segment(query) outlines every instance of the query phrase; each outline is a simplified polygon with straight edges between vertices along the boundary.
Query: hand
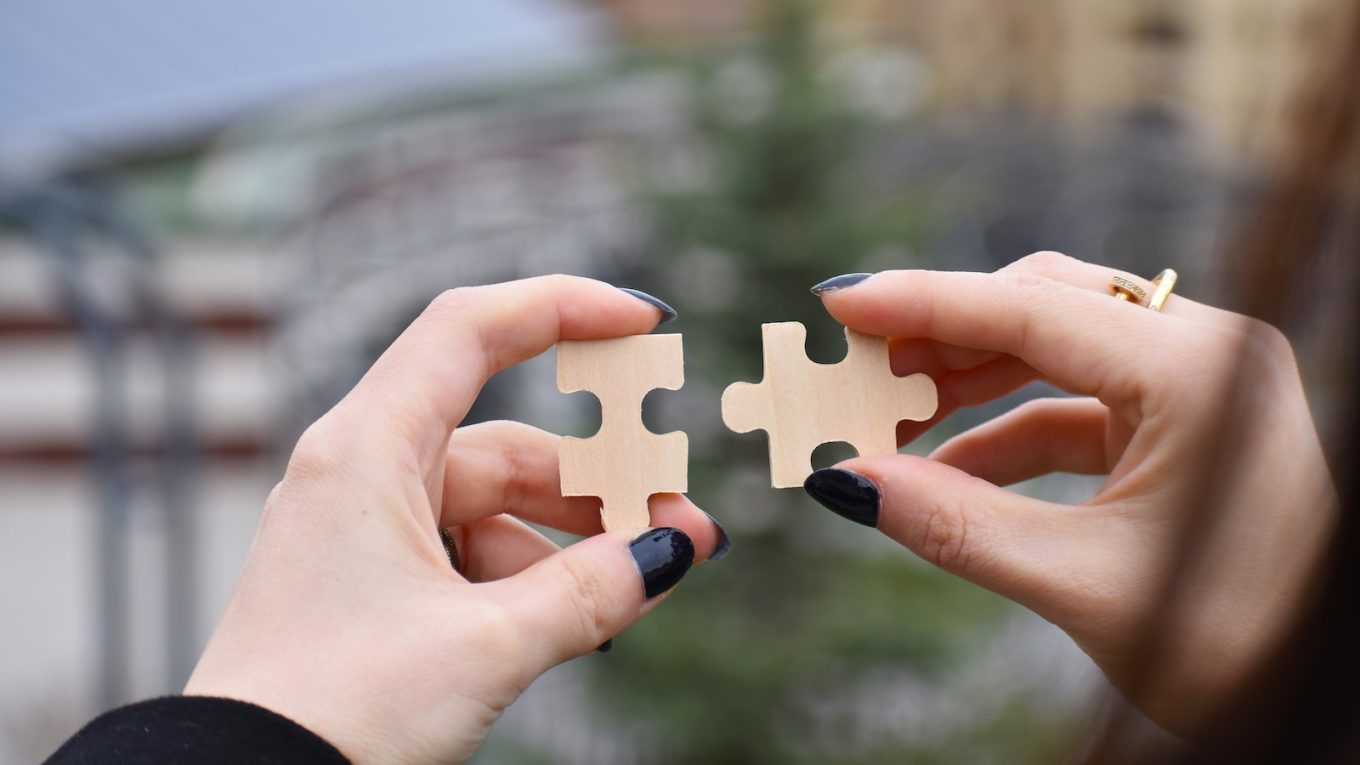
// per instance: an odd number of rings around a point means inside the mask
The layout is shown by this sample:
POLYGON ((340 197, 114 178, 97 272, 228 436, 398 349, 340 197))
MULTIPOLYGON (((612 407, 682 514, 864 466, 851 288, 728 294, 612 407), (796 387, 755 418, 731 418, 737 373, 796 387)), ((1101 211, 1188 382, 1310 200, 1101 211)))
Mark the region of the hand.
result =
POLYGON ((586 279, 559 276, 450 291, 440 296, 388 349, 350 394, 302 435, 279 485, 273 490, 235 592, 184 693, 240 699, 272 709, 326 738, 354 762, 461 762, 469 757, 502 711, 542 672, 570 658, 592 651, 654 606, 687 570, 697 548, 710 555, 725 539, 710 517, 677 494, 652 498, 652 519, 663 528, 643 535, 601 532, 597 501, 559 497, 557 437, 517 423, 495 422, 456 429, 485 381, 497 371, 538 354, 562 338, 589 339, 649 332, 661 317, 656 307, 607 285, 586 279), (562 550, 519 518, 594 537, 562 550), (448 526, 459 547, 462 576, 453 570, 437 533, 448 526))
POLYGON ((895 372, 927 371, 938 383, 941 410, 930 423, 905 423, 898 436, 909 441, 958 407, 982 404, 1039 377, 1079 397, 1034 400, 943 444, 928 460, 904 455, 852 459, 810 477, 805 488, 830 509, 877 528, 936 565, 1025 605, 1067 632, 1136 706, 1169 730, 1190 734, 1241 685, 1283 636, 1307 599, 1309 580, 1337 517, 1337 500, 1289 344, 1282 334, 1263 323, 1172 295, 1161 314, 1111 297, 1112 270, 1051 253, 1036 253, 994 274, 901 271, 835 279, 821 293, 831 315, 852 329, 891 338, 895 372), (998 487, 1057 471, 1109 476, 1095 497, 1072 508, 1029 498, 998 487), (1152 624, 1166 628, 1166 641, 1153 657, 1143 650, 1152 624), (1210 485, 1220 487, 1211 507, 1199 507, 1210 485), (1208 518, 1187 540, 1187 521, 1208 518))

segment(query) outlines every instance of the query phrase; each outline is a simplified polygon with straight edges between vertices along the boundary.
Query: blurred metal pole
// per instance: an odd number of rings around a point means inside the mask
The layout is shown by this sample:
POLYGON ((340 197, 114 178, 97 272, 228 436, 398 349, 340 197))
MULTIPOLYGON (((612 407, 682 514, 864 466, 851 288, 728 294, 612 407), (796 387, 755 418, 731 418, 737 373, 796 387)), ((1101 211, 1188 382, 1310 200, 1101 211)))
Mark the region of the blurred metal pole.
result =
POLYGON ((141 267, 136 274, 135 294, 158 344, 164 376, 164 452, 160 466, 161 507, 166 534, 164 542, 166 574, 166 679, 172 692, 181 689, 195 666, 199 649, 196 626, 197 564, 197 536, 191 496, 196 461, 192 367, 193 357, 192 332, 176 317, 153 279, 157 263, 156 254, 148 241, 118 211, 106 198, 97 207, 102 224, 131 260, 141 267))
POLYGON ((92 438, 95 448, 94 470, 100 501, 95 538, 96 582, 98 623, 96 700, 100 708, 109 708, 127 700, 132 689, 129 680, 130 641, 128 559, 131 481, 128 459, 128 440, 124 385, 124 357, 119 329, 103 316, 82 278, 77 237, 84 227, 73 201, 44 190, 12 199, 11 209, 32 231, 55 270, 63 303, 77 324, 95 365, 97 398, 92 438))
POLYGON ((165 532, 166 680, 172 691, 182 687, 193 667, 197 653, 195 596, 197 592, 196 532, 191 504, 191 488, 195 461, 192 389, 192 344, 189 331, 173 314, 154 282, 155 254, 147 241, 115 208, 107 195, 91 189, 41 187, 22 189, 0 188, 0 215, 12 216, 35 237, 56 274, 62 301, 75 322, 94 361, 97 397, 91 440, 94 446, 94 470, 100 501, 95 540, 96 582, 98 623, 96 699, 102 709, 127 701, 130 696, 131 637, 128 545, 131 516, 132 475, 125 394, 125 340, 115 317, 99 306, 81 249, 81 238, 96 233, 111 239, 132 267, 135 304, 144 314, 156 340, 164 369, 164 456, 158 472, 165 532))

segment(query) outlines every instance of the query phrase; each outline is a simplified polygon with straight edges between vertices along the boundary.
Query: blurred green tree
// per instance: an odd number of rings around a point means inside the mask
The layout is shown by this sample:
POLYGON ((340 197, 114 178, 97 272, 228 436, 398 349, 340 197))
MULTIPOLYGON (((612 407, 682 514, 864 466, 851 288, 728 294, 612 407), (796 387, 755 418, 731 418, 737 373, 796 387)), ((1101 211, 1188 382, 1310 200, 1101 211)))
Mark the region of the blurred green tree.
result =
MULTIPOLYGON (((1003 711, 921 742, 869 734, 854 716, 868 685, 891 675, 931 681, 965 658, 1006 608, 997 598, 921 564, 867 530, 852 526, 815 507, 801 492, 775 492, 733 475, 768 477, 764 435, 695 439, 692 432, 690 495, 721 517, 735 538, 734 560, 695 571, 667 604, 621 637, 614 652, 591 664, 599 700, 615 717, 654 725, 663 761, 679 763, 918 762, 958 762, 960 737, 972 754, 995 744, 1008 762, 1025 762, 1024 752, 1050 757, 1055 739, 1040 735, 1026 706, 1004 705, 1003 711), (776 509, 754 521, 762 504, 776 509), (1030 739, 1012 750, 1018 731, 1030 739)), ((650 194, 655 246, 647 270, 633 281, 674 301, 682 316, 690 385, 709 383, 713 391, 734 380, 758 381, 762 375, 759 324, 794 319, 808 324, 810 357, 829 362, 845 353, 842 332, 806 290, 827 276, 859 270, 882 252, 910 253, 926 235, 923 203, 869 181, 877 127, 848 101, 818 45, 818 6, 806 0, 780 0, 769 4, 762 30, 744 46, 699 52, 681 64, 691 84, 692 122, 702 180, 691 190, 650 194)))

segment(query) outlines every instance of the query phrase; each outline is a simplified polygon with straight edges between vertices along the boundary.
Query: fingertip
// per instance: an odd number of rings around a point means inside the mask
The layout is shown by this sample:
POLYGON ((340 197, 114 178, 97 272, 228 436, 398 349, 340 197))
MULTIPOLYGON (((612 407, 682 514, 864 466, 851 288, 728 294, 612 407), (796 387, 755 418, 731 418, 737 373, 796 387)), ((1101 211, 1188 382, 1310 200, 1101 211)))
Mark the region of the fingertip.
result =
POLYGON ((705 511, 704 514, 711 522, 716 539, 712 550, 707 557, 707 561, 715 562, 723 559, 730 553, 732 545, 730 538, 725 528, 717 519, 705 511))
POLYGON ((877 485, 865 475, 839 467, 816 470, 805 479, 804 488, 807 494, 823 506, 844 518, 865 526, 876 528, 881 514, 882 494, 877 485))
MULTIPOLYGON (((583 340, 606 339, 638 334, 646 334, 675 317, 676 311, 659 298, 638 290, 614 286, 606 282, 585 277, 561 276, 560 294, 547 290, 550 299, 558 299, 562 340, 583 340)), ((553 277, 535 277, 549 279, 553 277)))
POLYGON ((857 285, 872 277, 872 273, 859 272, 840 275, 827 279, 812 286, 809 291, 816 296, 821 297, 848 289, 857 285))
POLYGON ((695 547, 690 537, 678 528, 662 527, 646 530, 629 542, 629 549, 642 580, 645 599, 649 601, 671 590, 689 571, 695 560, 695 547))
POLYGON ((938 468, 931 460, 917 456, 893 454, 851 458, 830 468, 814 471, 805 482, 804 489, 823 506, 851 521, 891 534, 895 523, 894 517, 903 514, 902 499, 916 489, 939 478, 929 474, 938 468))
POLYGON ((939 478, 938 471, 942 469, 954 472, 953 467, 938 462, 932 458, 908 454, 891 454, 851 458, 835 465, 834 468, 860 475, 873 483, 884 495, 908 485, 920 484, 931 478, 939 478))
MULTIPOLYGON (((874 273, 849 274, 830 279, 813 287, 813 292, 821 298, 827 311, 833 318, 850 328, 868 334, 886 337, 916 337, 910 333, 887 331, 898 319, 902 311, 926 292, 909 284, 909 277, 921 272, 888 270, 874 273)), ((920 340, 928 342, 935 339, 922 336, 920 340)))
POLYGON ((652 496, 650 504, 652 523, 658 527, 673 527, 684 531, 699 552, 698 562, 717 561, 727 556, 731 549, 731 540, 723 525, 712 515, 701 509, 682 494, 667 493, 652 496))
POLYGON ((668 323, 678 317, 678 312, 664 301, 648 293, 631 288, 619 287, 619 290, 637 299, 658 310, 661 314, 657 325, 668 323))

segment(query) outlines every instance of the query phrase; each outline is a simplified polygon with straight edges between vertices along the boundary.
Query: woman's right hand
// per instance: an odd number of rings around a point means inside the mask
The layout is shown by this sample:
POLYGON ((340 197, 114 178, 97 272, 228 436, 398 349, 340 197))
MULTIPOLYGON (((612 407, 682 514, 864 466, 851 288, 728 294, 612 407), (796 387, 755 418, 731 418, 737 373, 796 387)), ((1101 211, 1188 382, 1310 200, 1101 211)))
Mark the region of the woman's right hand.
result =
POLYGON ((1029 607, 1066 631, 1138 707, 1169 730, 1190 734, 1246 680, 1299 614, 1337 514, 1337 500, 1289 343, 1278 330, 1252 319, 1172 295, 1161 314, 1111 297, 1111 276, 1142 279, 1053 253, 1036 253, 996 273, 899 271, 830 280, 817 288, 831 314, 849 328, 894 339, 893 363, 899 373, 927 371, 939 385, 941 410, 930 423, 905 423, 900 440, 910 440, 960 406, 978 405, 1040 378, 1079 397, 1036 399, 945 443, 928 459, 901 455, 851 459, 808 478, 808 493, 842 515, 877 528, 934 564, 1029 607), (1098 494, 1074 507, 1040 501, 999 487, 1056 471, 1108 475, 1098 494), (1166 639, 1150 657, 1146 640, 1157 633, 1166 639))
POLYGON ((667 313, 654 298, 578 277, 554 276, 447 291, 436 299, 394 342, 346 397, 302 435, 281 481, 271 495, 235 591, 185 690, 185 694, 245 701, 285 716, 323 738, 354 762, 462 762, 470 757, 501 712, 540 674, 569 659, 592 652, 655 606, 695 562, 723 553, 727 538, 715 521, 679 494, 654 495, 650 505, 656 529, 601 532, 598 500, 561 497, 557 436, 514 422, 462 423, 483 385, 497 372, 539 354, 563 339, 602 339, 650 332, 667 313), (562 550, 524 521, 590 537, 562 550), (453 556, 441 541, 440 528, 450 529, 453 556))

